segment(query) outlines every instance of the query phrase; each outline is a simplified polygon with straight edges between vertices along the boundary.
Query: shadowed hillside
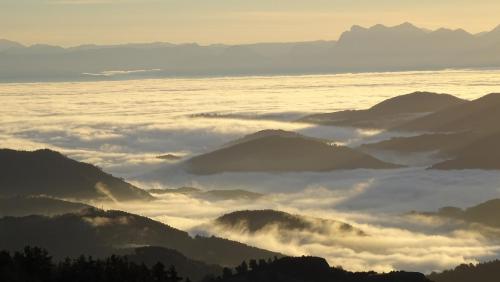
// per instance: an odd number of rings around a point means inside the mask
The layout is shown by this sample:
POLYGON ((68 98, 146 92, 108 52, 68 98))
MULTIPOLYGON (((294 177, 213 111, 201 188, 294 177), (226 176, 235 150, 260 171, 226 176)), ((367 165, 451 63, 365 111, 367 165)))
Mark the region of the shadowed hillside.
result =
POLYGON ((98 199, 123 201, 136 200, 146 200, 154 198, 149 193, 105 172, 93 165, 73 160, 57 152, 45 149, 34 151, 18 151, 6 149, 0 149, 0 195, 8 196, 19 195, 44 195, 56 197, 86 200, 94 200, 98 199))
POLYGON ((267 172, 308 171, 326 171, 363 168, 370 169, 387 169, 400 167, 399 166, 378 160, 368 155, 343 146, 330 145, 322 141, 298 135, 297 136, 267 135, 263 137, 253 138, 249 141, 243 142, 192 158, 186 162, 191 173, 199 174, 209 174, 225 172, 247 172, 254 171, 267 172))
POLYGON ((221 266, 209 265, 188 259, 176 251, 160 248, 137 248, 133 254, 125 255, 112 255, 105 258, 96 259, 91 257, 82 256, 67 258, 62 262, 56 262, 46 250, 36 247, 26 247, 21 250, 11 253, 4 251, 0 251, 0 281, 11 282, 25 282, 29 281, 52 282, 129 282, 168 282, 191 281, 200 281, 206 277, 221 273, 221 266))
POLYGON ((466 101, 447 94, 440 94, 425 92, 414 92, 414 93, 403 95, 388 99, 366 110, 350 110, 330 113, 318 114, 307 116, 298 121, 328 125, 358 127, 363 128, 389 128, 406 121, 415 119, 451 106, 462 104, 466 101))
POLYGON ((72 257, 84 254, 102 257, 114 253, 120 249, 127 249, 139 246, 158 246, 176 250, 190 258, 210 263, 224 265, 235 265, 243 260, 251 258, 268 258, 279 254, 252 247, 236 242, 214 237, 190 237, 187 233, 145 217, 119 211, 103 211, 95 209, 90 209, 78 214, 67 214, 53 217, 33 216, 16 218, 12 217, 0 218, 0 249, 15 250, 20 249, 26 245, 39 246, 47 249, 57 258, 72 257))
POLYGON ((493 93, 472 101, 456 105, 406 123, 400 125, 393 128, 394 130, 407 131, 436 132, 460 132, 464 131, 485 132, 494 132, 498 130, 498 122, 500 119, 500 93, 493 93))
POLYGON ((454 158, 434 165, 432 169, 448 170, 467 169, 500 170, 500 152, 499 148, 500 140, 500 132, 487 136, 477 140, 464 147, 456 154, 454 158))
POLYGON ((101 259, 95 259, 91 257, 80 256, 76 258, 67 258, 64 262, 56 264, 46 250, 36 247, 26 247, 20 252, 11 253, 4 251, 0 251, 0 280, 12 282, 37 281, 50 282, 82 281, 103 282, 161 282, 198 281, 213 282, 218 281, 301 282, 325 282, 329 281, 344 282, 431 282, 421 273, 399 271, 381 274, 374 272, 351 272, 338 268, 331 268, 323 258, 315 257, 288 257, 265 260, 249 260, 248 264, 244 261, 233 269, 210 266, 188 259, 170 250, 155 248, 143 248, 137 249, 135 254, 123 256, 114 255, 101 259), (158 258, 147 261, 150 254, 159 254, 158 258))
POLYGON ((193 281, 199 281, 208 276, 212 276, 220 274, 223 268, 221 266, 214 264, 209 264, 199 261, 190 259, 179 252, 175 250, 158 247, 138 247, 131 252, 125 254, 129 261, 140 264, 144 263, 146 266, 153 267, 159 262, 163 263, 167 268, 174 265, 180 276, 189 278, 193 281))
POLYGON ((0 196, 0 217, 7 216, 16 216, 39 215, 45 215, 49 216, 78 212, 87 209, 92 207, 85 204, 61 200, 42 196, 20 196, 6 197, 0 196))
POLYGON ((364 144, 359 147, 363 150, 376 150, 391 151, 403 153, 435 152, 443 156, 454 156, 458 153, 465 147, 478 139, 484 135, 469 132, 463 133, 444 133, 426 134, 408 137, 397 137, 375 143, 364 144))
POLYGON ((249 265, 246 262, 237 267, 234 274, 231 270, 226 269, 222 277, 211 281, 234 282, 329 282, 430 282, 423 274, 410 272, 393 272, 384 274, 380 274, 373 272, 351 272, 338 268, 331 268, 324 259, 316 257, 285 257, 271 262, 259 261, 250 261, 249 265))
POLYGON ((465 264, 458 266, 454 269, 432 274, 428 275, 429 279, 435 282, 498 282, 500 275, 500 261, 494 261, 490 262, 481 263, 476 265, 468 264, 470 265, 465 264))
POLYGON ((419 136, 394 138, 376 143, 362 145, 359 149, 372 154, 377 151, 390 151, 402 153, 431 152, 437 157, 448 160, 435 164, 430 168, 445 170, 468 169, 475 169, 496 170, 500 169, 500 152, 498 148, 500 137, 498 122, 500 118, 500 94, 493 93, 472 101, 460 103, 455 105, 395 127, 391 130, 404 131, 431 132, 419 136))

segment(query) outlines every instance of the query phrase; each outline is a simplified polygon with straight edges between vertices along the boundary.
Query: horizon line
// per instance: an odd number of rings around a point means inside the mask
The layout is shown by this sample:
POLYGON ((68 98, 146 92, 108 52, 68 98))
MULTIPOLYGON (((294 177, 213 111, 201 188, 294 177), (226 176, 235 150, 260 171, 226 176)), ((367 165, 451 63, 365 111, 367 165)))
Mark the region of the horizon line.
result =
POLYGON ((351 31, 356 28, 361 28, 367 30, 373 29, 378 27, 387 28, 396 28, 406 26, 412 27, 420 30, 429 32, 430 33, 442 30, 453 31, 451 32, 462 31, 473 36, 479 36, 486 33, 492 32, 500 28, 500 23, 491 29, 480 32, 472 33, 463 28, 452 28, 442 27, 435 29, 429 29, 421 27, 410 22, 407 21, 400 24, 394 25, 376 24, 369 26, 365 26, 353 24, 350 29, 344 31, 339 35, 337 39, 323 39, 299 41, 260 41, 234 44, 217 42, 213 43, 199 43, 195 41, 187 42, 173 42, 157 40, 147 41, 125 42, 105 44, 97 43, 83 43, 75 45, 57 45, 46 43, 40 43, 26 44, 19 41, 13 40, 6 38, 0 37, 0 39, 22 45, 22 46, 27 48, 37 46, 44 46, 57 47, 65 49, 70 49, 89 46, 100 47, 111 47, 131 45, 141 45, 164 44, 169 44, 178 46, 187 45, 196 45, 202 47, 207 47, 220 45, 223 46, 240 46, 264 44, 293 44, 302 43, 325 42, 338 42, 345 33, 351 31))

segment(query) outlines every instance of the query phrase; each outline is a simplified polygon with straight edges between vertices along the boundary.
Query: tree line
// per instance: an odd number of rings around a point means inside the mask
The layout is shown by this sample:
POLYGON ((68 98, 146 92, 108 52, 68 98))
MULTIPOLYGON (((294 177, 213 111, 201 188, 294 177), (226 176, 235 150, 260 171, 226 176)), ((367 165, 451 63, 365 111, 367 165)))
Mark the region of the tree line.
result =
POLYGON ((58 263, 54 263, 46 250, 40 248, 27 246, 20 252, 15 252, 12 254, 6 251, 0 251, 0 281, 11 282, 84 282, 92 281, 93 282, 179 282, 181 281, 190 282, 189 278, 184 279, 179 276, 174 266, 167 267, 159 262, 150 267, 129 261, 126 256, 121 256, 113 255, 103 259, 95 259, 91 257, 81 256, 75 259, 66 259, 58 263))

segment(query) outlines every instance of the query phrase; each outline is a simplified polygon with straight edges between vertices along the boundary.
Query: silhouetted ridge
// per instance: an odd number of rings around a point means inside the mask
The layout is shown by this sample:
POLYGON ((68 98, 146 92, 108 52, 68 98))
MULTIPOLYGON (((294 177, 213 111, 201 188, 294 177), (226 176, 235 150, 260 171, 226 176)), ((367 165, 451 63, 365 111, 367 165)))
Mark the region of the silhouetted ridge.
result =
POLYGON ((451 270, 447 270, 442 272, 437 273, 435 272, 427 276, 429 279, 435 282, 497 282, 500 276, 500 261, 496 260, 495 261, 487 262, 476 264, 463 264, 451 270))
POLYGON ((199 261, 190 259, 181 253, 175 250, 158 247, 140 247, 134 249, 132 253, 126 254, 127 260, 140 264, 144 263, 146 266, 153 267, 159 262, 168 267, 173 265, 178 272, 180 276, 190 278, 191 281, 199 281, 209 276, 219 275, 222 271, 222 267, 215 264, 209 264, 199 261))
POLYGON ((104 172, 100 169, 90 164, 75 161, 57 152, 46 149, 34 151, 18 151, 7 149, 0 149, 0 195, 46 195, 56 197, 87 200, 94 199, 100 199, 124 201, 131 200, 146 200, 154 198, 146 192, 122 180, 104 172))
POLYGON ((399 166, 378 160, 368 155, 343 146, 330 145, 322 141, 300 136, 294 137, 285 137, 278 135, 272 135, 254 139, 217 150, 213 152, 194 157, 187 161, 189 171, 198 174, 209 174, 225 172, 243 172, 247 171, 274 172, 297 171, 329 171, 333 170, 366 168, 367 169, 384 169, 395 168, 399 166))
POLYGON ((39 246, 48 249, 58 260, 67 256, 73 257, 83 254, 100 257, 115 253, 120 250, 134 248, 140 246, 158 246, 176 250, 190 258, 210 263, 225 265, 235 265, 243 260, 253 258, 269 258, 279 254, 248 246, 237 242, 214 237, 190 237, 187 233, 148 218, 120 211, 105 211, 94 209, 89 209, 83 212, 75 214, 68 214, 51 217, 37 216, 17 217, 8 217, 0 218, 0 249, 15 251, 26 245, 39 246))
POLYGON ((272 261, 250 261, 248 264, 244 262, 236 268, 234 273, 229 269, 225 269, 223 276, 211 281, 234 282, 329 282, 333 281, 338 282, 430 282, 422 273, 402 272, 393 272, 384 274, 380 274, 373 272, 351 272, 338 268, 331 268, 323 258, 313 257, 285 257, 272 261))
POLYGON ((302 282, 325 282, 329 281, 342 282, 431 282, 422 274, 402 271, 380 274, 373 272, 351 272, 338 268, 331 268, 323 258, 315 257, 287 257, 264 260, 249 260, 248 264, 244 261, 234 269, 225 268, 220 271, 221 276, 215 277, 213 271, 219 270, 219 267, 205 265, 187 259, 181 255, 165 249, 151 248, 138 249, 135 254, 125 256, 119 255, 114 255, 101 259, 83 256, 76 258, 68 258, 62 262, 56 264, 46 250, 36 247, 25 247, 23 251, 12 254, 5 251, 0 251, 0 280, 12 282, 23 281, 62 282, 71 281, 114 282, 161 282, 198 281, 213 282, 217 281, 302 282), (143 255, 149 252, 160 254, 159 258, 147 261, 150 254, 143 255), (208 273, 208 277, 203 275, 208 273))
POLYGON ((39 215, 47 215, 47 216, 78 212, 92 207, 91 206, 81 203, 72 202, 43 196, 18 196, 8 197, 0 196, 0 217, 5 216, 16 216, 39 215))
POLYGON ((17 251, 12 254, 0 250, 0 281, 11 282, 37 281, 44 282, 118 282, 164 282, 199 281, 208 275, 212 276, 220 272, 219 267, 212 267, 171 253, 173 251, 159 248, 153 250, 143 249, 130 256, 113 255, 100 259, 83 256, 68 258, 58 263, 54 261, 46 250, 35 247, 26 247, 21 251, 17 251), (145 252, 153 251, 161 256, 153 261, 155 262, 145 263, 141 260, 145 252))
POLYGON ((25 47, 21 44, 17 42, 12 41, 4 39, 0 39, 0 52, 13 48, 22 48, 25 47))
POLYGON ((329 125, 358 127, 363 128, 387 128, 415 119, 451 106, 462 104, 466 101, 448 94, 439 94, 427 92, 415 92, 413 93, 394 97, 381 102, 366 110, 349 110, 337 112, 311 115, 302 118, 298 121, 329 125))
POLYGON ((222 44, 203 46, 196 44, 170 44, 166 43, 130 44, 105 46, 89 45, 67 48, 40 44, 27 47, 19 45, 2 49, 0 43, 0 81, 48 81, 134 79, 146 77, 205 76, 303 74, 422 70, 478 68, 483 67, 492 68, 500 66, 499 46, 500 40, 497 29, 476 35, 470 34, 462 29, 452 30, 442 28, 434 31, 418 28, 409 23, 389 27, 380 24, 369 28, 355 26, 341 35, 338 41, 320 41, 281 43, 266 43, 231 46, 222 44))

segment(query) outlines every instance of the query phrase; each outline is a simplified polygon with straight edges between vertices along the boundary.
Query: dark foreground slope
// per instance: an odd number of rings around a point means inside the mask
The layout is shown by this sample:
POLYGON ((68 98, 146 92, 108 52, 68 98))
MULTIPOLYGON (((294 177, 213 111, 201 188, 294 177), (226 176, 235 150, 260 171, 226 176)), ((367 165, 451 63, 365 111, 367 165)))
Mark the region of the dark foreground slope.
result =
POLYGON ((190 237, 187 233, 145 217, 119 211, 105 211, 94 209, 89 209, 82 213, 48 217, 41 216, 13 217, 0 218, 0 249, 17 250, 27 245, 43 247, 50 251, 56 258, 73 257, 82 254, 97 256, 103 256, 115 253, 119 250, 142 246, 158 246, 176 250, 190 258, 210 263, 225 265, 235 265, 246 259, 255 258, 268 258, 279 254, 252 247, 236 242, 214 237, 190 237))
POLYGON ((293 231, 306 231, 324 233, 328 233, 331 237, 343 233, 353 233, 359 235, 366 235, 363 231, 359 230, 348 224, 339 221, 313 218, 303 216, 274 210, 246 210, 244 211, 238 211, 222 215, 215 220, 215 224, 230 229, 239 230, 243 229, 251 233, 263 231, 268 228, 277 228, 278 230, 293 231), (333 229, 337 230, 337 234, 332 233, 333 229))
POLYGON ((459 266, 454 269, 428 275, 428 277, 431 281, 438 282, 498 282, 500 277, 500 261, 493 261, 491 262, 481 263, 476 265, 468 264, 470 265, 464 264, 459 266))
POLYGON ((393 272, 385 274, 380 274, 373 272, 351 272, 338 268, 331 268, 324 259, 315 257, 286 257, 270 262, 250 263, 250 270, 247 265, 243 264, 236 268, 236 273, 233 274, 225 270, 225 275, 217 281, 228 282, 333 282, 331 281, 340 282, 431 282, 423 274, 408 272, 393 272))
POLYGON ((443 109, 449 107, 461 104, 467 101, 447 94, 439 94, 427 92, 416 92, 409 94, 403 95, 388 99, 366 110, 350 110, 330 113, 318 114, 307 116, 298 121, 305 122, 328 125, 345 126, 363 128, 389 128, 443 109))
POLYGON ((188 281, 199 281, 209 276, 221 274, 222 267, 214 265, 209 265, 189 259, 175 251, 162 248, 154 248, 148 247, 136 249, 134 253, 125 256, 115 255, 99 259, 82 256, 66 259, 61 264, 51 259, 51 254, 45 250, 37 247, 26 247, 21 251, 11 253, 0 250, 0 281, 11 282, 25 282, 29 281, 52 282, 139 282, 179 282, 184 278, 188 281))
POLYGON ((23 195, 46 195, 56 197, 84 200, 97 200, 95 199, 126 201, 131 200, 147 200, 153 197, 148 193, 122 180, 104 172, 93 165, 73 160, 57 152, 49 150, 25 151, 18 151, 6 149, 0 149, 0 195, 6 196, 23 195))
POLYGON ((47 251, 36 247, 26 247, 23 251, 12 254, 0 250, 0 281, 18 282, 33 281, 56 282, 78 281, 107 282, 162 282, 201 281, 210 282, 214 281, 271 282, 371 282, 430 282, 423 274, 411 272, 393 272, 385 274, 380 274, 373 272, 351 272, 338 268, 331 268, 324 259, 315 257, 288 257, 271 260, 250 260, 248 264, 244 261, 234 269, 224 268, 221 272, 219 267, 203 265, 183 258, 179 260, 161 260, 165 257, 160 256, 151 263, 136 262, 137 258, 142 261, 142 251, 150 251, 152 248, 141 248, 136 254, 125 256, 114 255, 103 259, 97 259, 81 256, 76 259, 68 259, 58 264, 54 263, 47 251), (221 275, 216 278, 214 271, 221 275), (201 275, 205 270, 206 276, 201 275))
POLYGON ((86 209, 91 208, 91 206, 85 204, 41 196, 18 196, 8 197, 0 196, 0 217, 7 216, 16 216, 39 215, 44 215, 48 216, 79 212, 86 209))
POLYGON ((387 169, 400 167, 399 166, 381 161, 361 152, 343 146, 331 145, 323 141, 301 136, 266 135, 262 137, 243 142, 189 159, 187 163, 190 172, 197 174, 209 174, 225 172, 287 172, 310 171, 327 171, 364 168, 369 169, 387 169))

